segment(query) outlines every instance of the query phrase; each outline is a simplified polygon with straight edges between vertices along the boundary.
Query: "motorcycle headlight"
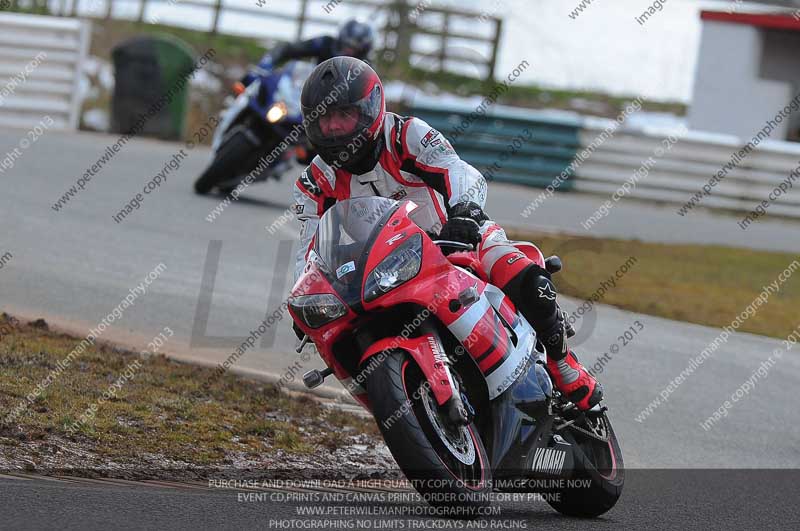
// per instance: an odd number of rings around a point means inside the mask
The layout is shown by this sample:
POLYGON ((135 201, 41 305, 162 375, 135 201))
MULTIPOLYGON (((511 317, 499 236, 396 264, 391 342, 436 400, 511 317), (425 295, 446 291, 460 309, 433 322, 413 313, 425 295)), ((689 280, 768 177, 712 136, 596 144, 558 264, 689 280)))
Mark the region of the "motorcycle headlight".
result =
POLYGON ((278 102, 271 106, 266 115, 267 122, 274 123, 278 122, 286 117, 288 113, 288 110, 286 106, 283 102, 278 102))
POLYGON ((365 301, 371 301, 415 277, 420 270, 422 257, 422 235, 418 233, 411 237, 388 256, 369 274, 365 284, 365 301))
POLYGON ((299 317, 306 326, 315 329, 331 322, 341 317, 347 313, 347 309, 341 301, 335 296, 331 294, 317 294, 313 295, 305 295, 293 297, 289 300, 289 305, 294 313, 299 317))

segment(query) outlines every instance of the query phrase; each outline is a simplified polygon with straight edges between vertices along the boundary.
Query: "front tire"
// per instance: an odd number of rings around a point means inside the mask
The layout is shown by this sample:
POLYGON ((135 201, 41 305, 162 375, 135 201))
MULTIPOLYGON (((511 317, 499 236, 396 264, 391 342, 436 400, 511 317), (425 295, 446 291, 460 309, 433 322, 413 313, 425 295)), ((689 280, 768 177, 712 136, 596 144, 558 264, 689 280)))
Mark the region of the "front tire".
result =
POLYGON ((241 133, 237 133, 224 143, 209 166, 197 180, 194 185, 194 189, 197 194, 203 195, 207 194, 219 183, 228 181, 242 172, 243 162, 251 158, 255 150, 251 142, 241 133))
POLYGON ((457 428, 444 424, 444 413, 439 411, 421 370, 405 351, 393 350, 380 362, 373 358, 375 364, 366 385, 373 413, 387 445, 399 467, 425 500, 448 516, 473 517, 480 513, 480 509, 489 505, 491 489, 491 471, 485 449, 474 424, 457 428))

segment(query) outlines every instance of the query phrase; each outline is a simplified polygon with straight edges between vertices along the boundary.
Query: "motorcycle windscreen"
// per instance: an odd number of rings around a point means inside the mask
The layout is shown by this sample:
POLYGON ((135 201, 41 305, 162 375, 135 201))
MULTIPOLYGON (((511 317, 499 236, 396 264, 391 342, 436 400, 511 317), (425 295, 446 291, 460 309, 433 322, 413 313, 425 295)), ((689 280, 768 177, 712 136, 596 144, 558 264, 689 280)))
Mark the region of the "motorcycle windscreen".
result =
POLYGON ((374 241, 386 222, 398 206, 398 202, 387 198, 373 196, 339 201, 327 210, 321 219, 317 229, 315 251, 325 267, 321 268, 334 288, 342 297, 345 303, 353 307, 361 304, 361 289, 367 257, 374 241))

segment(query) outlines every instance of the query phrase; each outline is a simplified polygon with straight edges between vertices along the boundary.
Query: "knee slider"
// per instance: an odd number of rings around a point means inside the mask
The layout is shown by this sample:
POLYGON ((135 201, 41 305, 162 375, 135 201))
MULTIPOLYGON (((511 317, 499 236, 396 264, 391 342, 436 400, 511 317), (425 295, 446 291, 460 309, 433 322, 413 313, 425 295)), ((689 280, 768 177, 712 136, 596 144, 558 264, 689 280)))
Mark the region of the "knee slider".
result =
POLYGON ((556 291, 547 271, 533 262, 508 283, 504 289, 507 294, 540 335, 549 335, 560 324, 558 308, 556 302, 556 291))
POLYGON ((557 293, 548 273, 537 265, 535 263, 526 271, 523 283, 526 300, 531 311, 537 321, 551 323, 556 321, 558 316, 556 300, 557 293))

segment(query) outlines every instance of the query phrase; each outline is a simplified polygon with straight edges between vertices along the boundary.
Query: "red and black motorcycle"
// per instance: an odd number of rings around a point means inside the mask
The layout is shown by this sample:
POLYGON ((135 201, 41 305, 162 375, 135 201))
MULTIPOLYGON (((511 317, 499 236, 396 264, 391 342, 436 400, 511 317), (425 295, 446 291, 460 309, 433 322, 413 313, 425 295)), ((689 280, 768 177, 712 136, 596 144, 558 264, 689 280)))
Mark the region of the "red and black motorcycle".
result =
MULTIPOLYGON (((432 505, 463 514, 489 505, 492 491, 537 492, 563 515, 595 517, 611 509, 621 494, 624 481, 623 456, 603 404, 583 413, 554 388, 545 364, 546 352, 531 326, 502 291, 482 278, 472 247, 458 242, 434 241, 413 222, 415 204, 370 196, 337 202, 321 218, 306 268, 293 289, 288 308, 294 320, 306 335, 299 350, 311 339, 329 368, 304 374, 305 386, 316 387, 331 373, 373 415, 396 462, 415 488, 432 505), (438 246, 450 246, 460 250, 445 257, 438 246)), ((556 256, 545 261, 533 246, 538 263, 553 272, 561 268, 556 256)))

